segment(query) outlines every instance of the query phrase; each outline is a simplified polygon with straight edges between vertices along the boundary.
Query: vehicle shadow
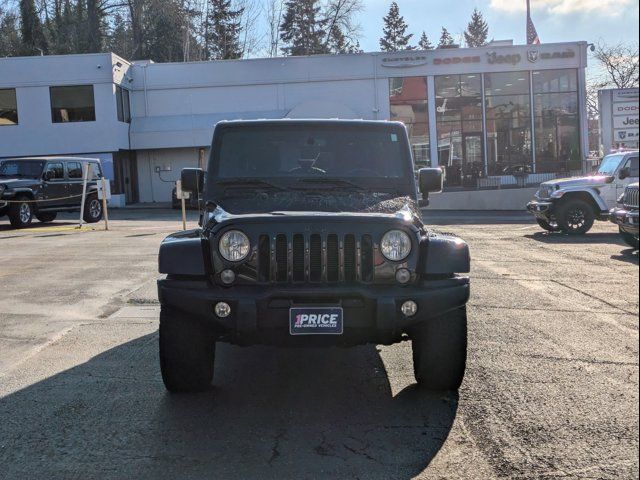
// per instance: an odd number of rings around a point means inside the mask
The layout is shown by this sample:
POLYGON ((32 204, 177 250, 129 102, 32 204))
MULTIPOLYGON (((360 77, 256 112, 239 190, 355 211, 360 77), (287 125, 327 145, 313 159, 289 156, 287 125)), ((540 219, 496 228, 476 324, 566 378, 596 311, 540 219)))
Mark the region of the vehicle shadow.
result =
POLYGON ((632 248, 628 248, 621 251, 619 255, 612 255, 610 258, 614 260, 631 263, 636 265, 640 264, 639 260, 639 256, 640 252, 637 250, 632 248))
POLYGON ((536 233, 523 235, 524 237, 530 239, 544 243, 553 244, 600 244, 604 243, 609 244, 613 244, 626 245, 620 237, 618 233, 611 232, 611 233, 600 232, 588 233, 584 235, 568 235, 560 232, 556 233, 544 232, 534 232, 536 233))
POLYGON ((17 233, 24 232, 28 232, 32 230, 37 229, 52 227, 61 227, 77 225, 78 221, 76 220, 75 222, 71 221, 57 221, 44 223, 38 222, 34 222, 26 227, 19 228, 15 228, 8 222, 0 222, 0 232, 13 232, 17 233))
POLYGON ((279 349, 264 347, 241 348, 222 345, 218 347, 214 387, 207 393, 187 395, 166 394, 158 373, 157 334, 150 334, 108 350, 83 364, 50 377, 0 399, 0 460, 5 478, 134 478, 138 479, 221 478, 411 478, 422 472, 440 449, 450 431, 457 411, 458 393, 425 393, 411 384, 394 396, 384 366, 375 345, 348 349, 279 349))

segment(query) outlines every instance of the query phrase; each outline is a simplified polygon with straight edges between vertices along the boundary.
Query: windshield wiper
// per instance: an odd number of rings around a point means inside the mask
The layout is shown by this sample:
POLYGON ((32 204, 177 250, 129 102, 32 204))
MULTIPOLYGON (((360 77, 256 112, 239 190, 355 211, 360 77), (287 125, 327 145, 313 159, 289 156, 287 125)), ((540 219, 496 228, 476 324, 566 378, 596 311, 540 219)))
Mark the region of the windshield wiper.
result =
POLYGON ((258 186, 267 187, 283 191, 288 190, 284 187, 262 179, 252 178, 245 178, 243 179, 235 179, 223 180, 216 182, 221 185, 230 186, 244 187, 249 186, 258 186))
POLYGON ((316 178, 304 178, 299 181, 304 183, 323 184, 327 184, 337 186, 352 187, 359 190, 369 190, 363 186, 353 182, 346 180, 338 178, 326 177, 318 177, 316 178))

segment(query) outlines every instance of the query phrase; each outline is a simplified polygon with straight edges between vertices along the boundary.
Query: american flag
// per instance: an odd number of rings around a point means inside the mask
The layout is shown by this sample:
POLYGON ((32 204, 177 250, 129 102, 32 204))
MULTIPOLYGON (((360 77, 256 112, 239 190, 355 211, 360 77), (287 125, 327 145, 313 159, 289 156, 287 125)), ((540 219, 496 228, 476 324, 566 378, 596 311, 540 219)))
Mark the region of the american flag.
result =
POLYGON ((530 11, 530 0, 527 0, 527 45, 540 45, 540 40, 537 33, 536 29, 531 18, 530 11))

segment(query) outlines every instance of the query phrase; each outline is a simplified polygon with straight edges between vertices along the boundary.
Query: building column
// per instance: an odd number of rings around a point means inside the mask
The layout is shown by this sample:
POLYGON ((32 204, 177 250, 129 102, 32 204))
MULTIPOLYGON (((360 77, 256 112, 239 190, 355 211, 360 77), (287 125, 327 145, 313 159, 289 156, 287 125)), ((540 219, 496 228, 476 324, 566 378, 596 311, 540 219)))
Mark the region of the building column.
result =
POLYGON ((531 143, 532 167, 533 173, 537 173, 536 162, 536 143, 535 120, 534 102, 533 79, 533 75, 532 70, 529 70, 529 84, 530 106, 531 138, 531 143))
POLYGON ((579 110, 578 108, 581 154, 581 162, 583 174, 586 174, 586 159, 589 153, 588 124, 587 102, 586 83, 586 74, 584 66, 583 67, 578 68, 578 102, 579 110))
POLYGON ((484 170, 485 176, 488 176, 488 161, 487 130, 486 112, 485 89, 485 79, 484 74, 481 74, 481 86, 482 118, 482 140, 484 163, 484 170))
POLYGON ((430 160, 432 168, 438 166, 438 146, 436 118, 436 104, 435 85, 434 76, 427 76, 427 102, 428 110, 429 132, 430 160))

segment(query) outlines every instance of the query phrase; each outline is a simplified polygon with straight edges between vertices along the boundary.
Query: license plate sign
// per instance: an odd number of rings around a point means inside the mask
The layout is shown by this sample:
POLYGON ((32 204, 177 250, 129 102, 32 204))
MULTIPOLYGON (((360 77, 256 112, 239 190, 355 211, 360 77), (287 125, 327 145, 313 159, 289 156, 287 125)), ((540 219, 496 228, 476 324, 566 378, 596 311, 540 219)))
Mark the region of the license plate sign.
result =
POLYGON ((339 335, 343 333, 343 310, 339 307, 295 307, 290 308, 289 317, 290 335, 299 335, 328 334, 339 335))

